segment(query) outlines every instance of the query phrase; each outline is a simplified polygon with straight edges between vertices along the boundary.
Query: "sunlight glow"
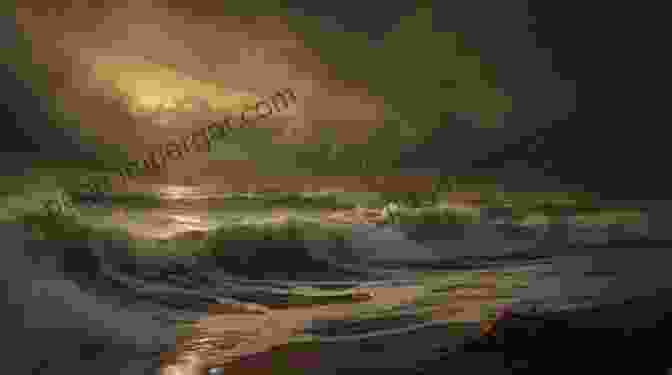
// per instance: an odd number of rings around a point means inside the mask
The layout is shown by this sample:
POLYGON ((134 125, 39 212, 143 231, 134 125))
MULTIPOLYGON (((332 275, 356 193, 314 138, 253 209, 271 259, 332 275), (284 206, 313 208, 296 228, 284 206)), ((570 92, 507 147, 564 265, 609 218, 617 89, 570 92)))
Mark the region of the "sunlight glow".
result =
POLYGON ((248 92, 231 93, 231 90, 225 90, 215 83, 198 80, 169 67, 149 62, 125 63, 104 63, 102 57, 94 66, 94 75, 96 80, 111 82, 121 95, 127 96, 129 103, 129 110, 133 113, 162 110, 187 112, 195 110, 194 101, 197 98, 204 101, 210 111, 228 111, 239 112, 243 110, 245 105, 255 104, 260 98, 248 92))

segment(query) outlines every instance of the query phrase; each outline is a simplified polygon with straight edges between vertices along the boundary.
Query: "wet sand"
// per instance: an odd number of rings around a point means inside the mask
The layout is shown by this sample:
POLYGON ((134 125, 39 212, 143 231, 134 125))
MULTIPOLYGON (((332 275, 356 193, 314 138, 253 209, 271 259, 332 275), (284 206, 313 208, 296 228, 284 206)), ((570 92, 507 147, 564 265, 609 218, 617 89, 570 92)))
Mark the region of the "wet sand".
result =
MULTIPOLYGON (((353 305, 364 306, 398 306, 411 304, 420 296, 423 289, 419 286, 399 287, 357 288, 361 295, 369 294, 372 298, 352 304, 333 304, 269 309, 258 305, 250 304, 227 311, 227 306, 221 309, 213 308, 210 316, 196 324, 197 335, 179 344, 176 351, 165 364, 163 375, 186 375, 205 373, 206 368, 217 367, 246 367, 240 362, 249 356, 270 351, 287 343, 292 336, 300 333, 311 320, 327 319, 332 320, 346 320, 354 317, 353 305)), ((481 320, 482 305, 494 302, 496 295, 496 273, 482 273, 481 286, 474 288, 459 288, 447 293, 446 303, 435 306, 431 309, 431 320, 476 322, 481 320)))

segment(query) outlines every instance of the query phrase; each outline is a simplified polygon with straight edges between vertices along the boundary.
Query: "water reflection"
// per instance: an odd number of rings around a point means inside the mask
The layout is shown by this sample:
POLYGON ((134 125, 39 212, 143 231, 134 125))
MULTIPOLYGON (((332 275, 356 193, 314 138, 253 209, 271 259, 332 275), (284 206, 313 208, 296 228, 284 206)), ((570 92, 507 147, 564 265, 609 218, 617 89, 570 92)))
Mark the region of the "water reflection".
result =
POLYGON ((191 213, 186 209, 181 210, 178 214, 174 213, 175 209, 153 209, 131 218, 123 212, 116 212, 114 216, 116 222, 126 228, 132 236, 143 238, 167 239, 186 234, 204 233, 213 229, 218 225, 208 217, 207 213, 191 213))
POLYGON ((202 185, 196 186, 153 184, 139 185, 133 190, 155 193, 161 198, 160 208, 133 208, 119 207, 113 209, 112 218, 116 224, 127 229, 132 236, 138 238, 168 239, 178 237, 203 238, 205 232, 210 231, 227 222, 237 222, 245 224, 268 222, 269 223, 281 223, 286 221, 288 217, 288 212, 256 205, 256 208, 249 207, 244 203, 236 208, 224 199, 232 192, 223 185, 202 185))
MULTIPOLYGON (((301 210, 278 207, 269 207, 258 200, 251 199, 254 191, 264 191, 248 185, 247 199, 228 201, 232 192, 229 185, 207 185, 189 186, 183 185, 149 184, 142 186, 138 185, 134 191, 143 191, 158 194, 161 200, 160 208, 115 208, 113 216, 115 222, 126 229, 135 237, 143 238, 166 239, 178 237, 203 238, 205 233, 227 223, 239 223, 244 225, 259 224, 282 224, 299 214, 303 220, 343 224, 371 224, 383 221, 382 211, 360 208, 352 210, 318 209, 301 210)), ((328 193, 328 189, 320 189, 320 193, 328 193)), ((330 189, 330 191, 342 191, 342 189, 330 189)), ((241 197, 246 195, 241 192, 241 197)))
POLYGON ((120 208, 116 209, 112 216, 116 223, 126 228, 132 236, 143 238, 167 239, 193 232, 206 232, 215 228, 216 224, 209 214, 210 199, 221 197, 213 186, 190 186, 155 184, 142 186, 140 190, 158 194, 162 202, 160 208, 142 209, 138 208, 134 209, 120 208))
POLYGON ((207 191, 204 187, 200 186, 187 186, 167 185, 162 186, 155 186, 152 190, 158 193, 161 199, 171 200, 192 199, 207 199, 208 197, 207 191))

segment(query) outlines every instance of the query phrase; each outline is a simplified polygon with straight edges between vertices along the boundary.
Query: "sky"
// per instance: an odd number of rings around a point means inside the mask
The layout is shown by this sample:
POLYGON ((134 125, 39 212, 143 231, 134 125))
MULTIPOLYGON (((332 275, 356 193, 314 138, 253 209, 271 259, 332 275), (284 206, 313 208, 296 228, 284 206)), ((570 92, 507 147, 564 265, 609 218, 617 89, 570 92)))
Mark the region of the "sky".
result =
MULTIPOLYGON (((337 80, 334 67, 280 17, 224 17, 217 4, 195 1, 179 6, 170 1, 134 1, 125 6, 83 7, 77 4, 64 12, 55 5, 48 8, 36 1, 26 0, 17 11, 17 25, 33 37, 33 62, 49 65, 55 94, 68 109, 78 113, 83 127, 90 127, 108 142, 126 145, 132 155, 140 155, 149 145, 161 143, 183 130, 180 121, 142 121, 124 109, 129 103, 119 102, 120 92, 131 98, 136 107, 152 107, 160 102, 168 109, 188 95, 205 96, 213 106, 224 107, 290 86, 300 95, 301 104, 295 112, 283 113, 264 122, 264 126, 287 129, 283 137, 303 141, 319 127, 336 127, 348 141, 361 142, 369 130, 380 126, 385 112, 384 97, 372 94, 373 83, 337 80)), ((573 3, 546 7, 520 0, 504 2, 477 0, 461 2, 437 2, 433 7, 433 31, 462 32, 465 45, 478 51, 480 62, 496 67, 496 91, 513 99, 512 111, 497 115, 498 129, 481 129, 477 112, 449 112, 442 119, 443 124, 424 145, 403 146, 403 164, 410 170, 437 170, 451 174, 496 174, 515 183, 521 181, 552 185, 561 181, 587 189, 609 189, 619 184, 637 186, 621 178, 626 163, 663 165, 651 152, 620 152, 624 149, 643 148, 650 140, 651 121, 637 123, 639 131, 631 132, 624 126, 615 126, 616 120, 639 121, 629 105, 617 106, 629 93, 623 82, 635 83, 635 79, 616 79, 629 71, 620 68, 637 60, 636 55, 619 55, 623 33, 613 18, 600 17, 597 10, 577 8, 573 3), (623 94, 609 88, 616 81, 621 83, 623 94), (604 37, 606 30, 613 30, 611 39, 604 37)), ((415 11, 414 1, 397 1, 380 8, 376 2, 354 1, 329 2, 289 1, 289 15, 319 16, 323 30, 367 34, 370 48, 379 48, 383 38, 398 29, 400 22, 415 11)), ((433 63, 424 56, 413 59, 412 46, 433 41, 411 40, 406 71, 398 71, 399 86, 408 86, 408 99, 424 95, 413 90, 414 77, 433 63)), ((178 175, 208 158, 194 158, 170 172, 178 175)), ((627 171, 635 182, 650 176, 639 167, 627 171)), ((353 44, 353 55, 343 59, 364 66, 367 61, 358 61, 353 44)), ((441 98, 427 97, 433 105, 442 105, 441 98)), ((34 108, 26 101, 15 107, 34 108)), ((19 101, 5 92, 6 101, 19 101)), ((437 56, 442 52, 442 44, 436 45, 437 56)), ((373 82, 376 68, 369 69, 373 82)), ((42 137, 31 130, 33 138, 42 137)))
MULTIPOLYGON (((51 62, 54 55, 64 52, 84 68, 66 73, 76 82, 73 89, 90 94, 93 86, 105 95, 119 96, 115 88, 136 102, 154 105, 160 103, 169 106, 186 95, 204 96, 215 107, 226 107, 234 104, 239 96, 259 96, 270 95, 285 87, 292 87, 304 100, 301 113, 297 113, 289 125, 302 128, 322 121, 343 120, 364 122, 375 121, 377 113, 375 98, 369 98, 360 90, 343 88, 328 79, 327 70, 311 52, 301 46, 295 35, 288 31, 280 19, 264 19, 263 24, 245 25, 237 18, 213 17, 205 22, 198 19, 192 20, 182 12, 153 7, 146 1, 136 1, 126 8, 112 8, 102 11, 85 8, 73 8, 57 18, 40 13, 41 9, 19 9, 17 20, 32 36, 34 42, 44 55, 36 58, 51 62)), ((136 127, 136 135, 143 137, 156 137, 156 129, 148 124, 136 127)), ((82 126, 95 126, 110 131, 112 127, 86 118, 82 126)), ((277 121, 285 123, 290 119, 273 117, 277 121)))

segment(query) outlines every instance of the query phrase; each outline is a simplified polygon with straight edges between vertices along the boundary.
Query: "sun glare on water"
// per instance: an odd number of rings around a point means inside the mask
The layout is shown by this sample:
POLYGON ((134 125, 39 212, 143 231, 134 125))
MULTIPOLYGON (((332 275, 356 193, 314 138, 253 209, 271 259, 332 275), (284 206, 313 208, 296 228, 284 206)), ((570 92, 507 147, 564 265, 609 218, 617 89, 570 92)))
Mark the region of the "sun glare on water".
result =
POLYGON ((157 192, 158 192, 162 199, 172 200, 176 200, 188 198, 193 198, 194 195, 198 195, 201 189, 197 187, 171 185, 169 186, 161 186, 157 188, 157 192))

